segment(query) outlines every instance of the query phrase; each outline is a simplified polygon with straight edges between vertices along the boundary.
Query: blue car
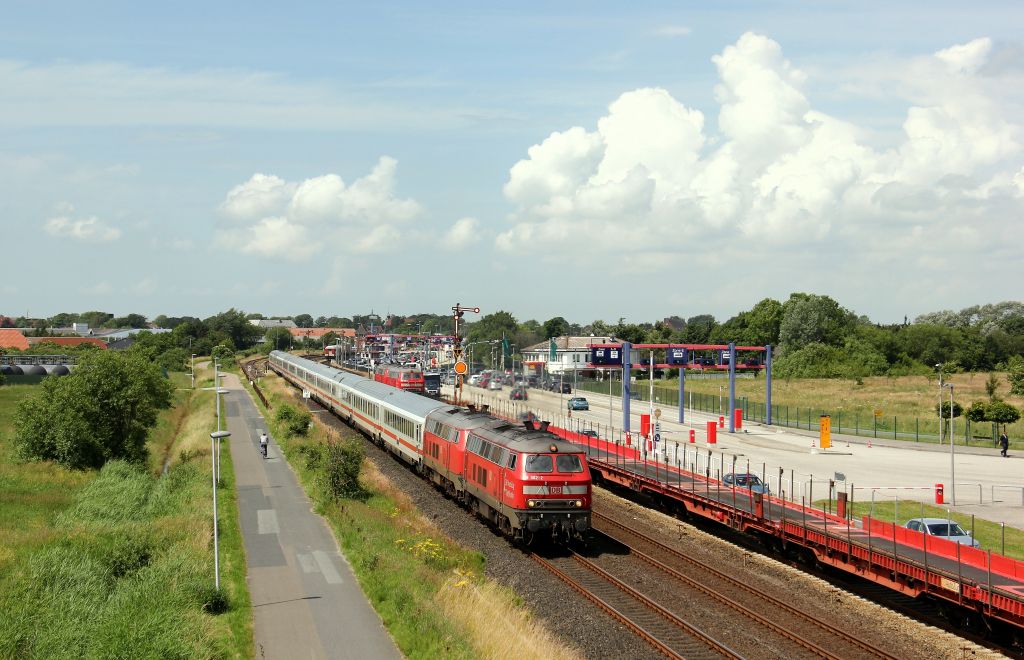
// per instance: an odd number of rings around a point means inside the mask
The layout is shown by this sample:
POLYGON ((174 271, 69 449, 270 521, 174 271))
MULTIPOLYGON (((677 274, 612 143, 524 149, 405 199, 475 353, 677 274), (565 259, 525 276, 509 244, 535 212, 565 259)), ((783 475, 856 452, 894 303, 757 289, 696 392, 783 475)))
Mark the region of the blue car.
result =
POLYGON ((585 411, 589 411, 589 404, 586 398, 582 397, 573 397, 568 400, 568 410, 585 411))

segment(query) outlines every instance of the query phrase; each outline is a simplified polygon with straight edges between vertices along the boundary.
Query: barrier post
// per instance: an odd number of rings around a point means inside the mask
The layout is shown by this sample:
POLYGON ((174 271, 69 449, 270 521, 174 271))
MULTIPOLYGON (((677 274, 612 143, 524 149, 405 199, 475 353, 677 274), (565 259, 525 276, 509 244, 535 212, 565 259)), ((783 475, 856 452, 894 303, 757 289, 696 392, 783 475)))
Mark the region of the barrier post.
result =
POLYGON ((719 415, 718 422, 718 428, 723 428, 724 430, 725 422, 724 424, 725 419, 723 415, 719 415))
POLYGON ((706 426, 707 432, 707 444, 717 444, 717 427, 715 421, 708 421, 706 426))
POLYGON ((695 443, 695 429, 690 429, 689 432, 689 442, 691 443, 695 443))
POLYGON ((734 410, 734 429, 742 429, 742 415, 743 411, 741 407, 734 410))

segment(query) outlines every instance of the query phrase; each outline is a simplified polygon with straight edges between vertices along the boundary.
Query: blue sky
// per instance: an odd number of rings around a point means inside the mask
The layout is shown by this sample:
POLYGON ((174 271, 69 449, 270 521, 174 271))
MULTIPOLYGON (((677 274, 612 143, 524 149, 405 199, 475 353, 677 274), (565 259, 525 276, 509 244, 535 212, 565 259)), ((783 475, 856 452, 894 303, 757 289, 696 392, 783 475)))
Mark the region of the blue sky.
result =
POLYGON ((876 321, 895 321, 924 312, 1020 297, 1024 199, 1024 11, 1019 3, 714 3, 529 3, 506 7, 467 3, 330 3, 141 7, 136 2, 9 4, 0 27, 0 220, 6 248, 0 263, 0 313, 42 315, 91 309, 122 313, 207 315, 231 307, 271 314, 351 315, 370 311, 443 312, 455 302, 511 311, 520 319, 643 320, 712 312, 722 321, 766 296, 785 298, 792 290, 824 293, 876 321))

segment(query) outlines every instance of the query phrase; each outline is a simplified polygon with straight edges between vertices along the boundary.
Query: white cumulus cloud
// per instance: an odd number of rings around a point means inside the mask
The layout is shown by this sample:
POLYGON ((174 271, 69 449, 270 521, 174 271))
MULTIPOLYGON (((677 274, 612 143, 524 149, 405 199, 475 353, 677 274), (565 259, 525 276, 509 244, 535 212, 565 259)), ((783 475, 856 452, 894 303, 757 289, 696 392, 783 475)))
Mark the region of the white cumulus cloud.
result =
POLYGON ((107 242, 117 240, 121 235, 121 230, 106 224, 94 216, 75 218, 70 215, 74 211, 74 207, 66 202, 60 202, 57 206, 58 211, 64 214, 47 220, 44 226, 45 231, 52 236, 88 242, 107 242))
POLYGON ((713 91, 719 108, 715 122, 660 87, 622 92, 592 128, 576 126, 551 133, 511 167, 503 193, 514 206, 511 227, 494 238, 496 248, 510 253, 541 244, 551 259, 590 259, 595 252, 645 255, 646 263, 671 265, 677 250, 734 241, 773 247, 784 258, 817 243, 842 240, 852 254, 882 253, 896 244, 915 251, 917 258, 941 249, 914 236, 957 236, 965 247, 976 245, 978 237, 1005 235, 1008 227, 1020 226, 1024 172, 1020 113, 1005 91, 1017 88, 985 68, 994 46, 985 38, 899 62, 886 75, 904 82, 894 87, 906 102, 901 136, 886 148, 871 130, 815 108, 807 88, 809 77, 785 57, 779 42, 748 32, 711 59, 719 80, 713 91), (584 236, 587 250, 577 249, 584 236))
POLYGON ((450 251, 457 251, 465 249, 472 246, 480 241, 480 223, 476 218, 470 217, 465 217, 456 221, 444 235, 439 243, 441 248, 450 251))
POLYGON ((370 173, 347 184, 338 174, 330 173, 291 183, 274 175, 257 174, 229 191, 219 210, 234 224, 218 232, 218 244, 249 254, 298 260, 317 252, 325 242, 333 249, 355 254, 374 254, 399 250, 410 240, 411 233, 402 231, 401 227, 420 216, 423 210, 416 200, 401 198, 396 195, 397 160, 382 156, 370 173))

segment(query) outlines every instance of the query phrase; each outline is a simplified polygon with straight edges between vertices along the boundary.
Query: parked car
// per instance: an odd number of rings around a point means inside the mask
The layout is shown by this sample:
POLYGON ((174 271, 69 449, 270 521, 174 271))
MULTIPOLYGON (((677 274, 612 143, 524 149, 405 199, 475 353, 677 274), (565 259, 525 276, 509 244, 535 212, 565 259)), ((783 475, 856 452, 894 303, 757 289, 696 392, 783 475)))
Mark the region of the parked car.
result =
POLYGON ((582 397, 573 397, 568 400, 567 406, 569 411, 578 410, 586 411, 589 410, 589 404, 586 398, 582 397))
POLYGON ((905 525, 906 528, 966 545, 976 548, 980 548, 980 542, 975 539, 956 522, 945 518, 918 518, 909 520, 905 525))
POLYGON ((481 376, 478 380, 476 384, 479 387, 486 389, 488 388, 490 382, 490 378, 486 376, 481 376))
POLYGON ((595 438, 599 438, 597 431, 590 429, 584 429, 579 432, 580 435, 595 438))
POLYGON ((474 386, 478 384, 480 378, 480 374, 474 374, 469 377, 468 384, 474 386))
POLYGON ((527 390, 521 386, 519 387, 515 387, 511 390, 510 395, 510 400, 527 400, 528 398, 527 390))
POLYGON ((723 484, 727 486, 733 486, 748 489, 755 493, 759 493, 770 494, 770 487, 765 483, 756 475, 749 473, 728 473, 723 478, 723 484))
POLYGON ((502 390, 503 386, 501 377, 495 377, 490 379, 487 386, 488 390, 502 390))

